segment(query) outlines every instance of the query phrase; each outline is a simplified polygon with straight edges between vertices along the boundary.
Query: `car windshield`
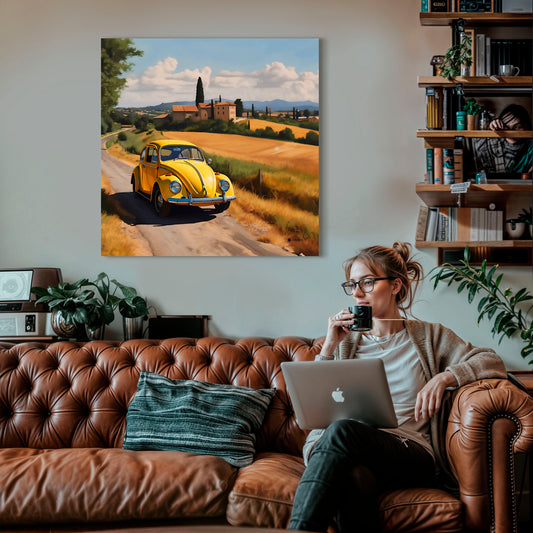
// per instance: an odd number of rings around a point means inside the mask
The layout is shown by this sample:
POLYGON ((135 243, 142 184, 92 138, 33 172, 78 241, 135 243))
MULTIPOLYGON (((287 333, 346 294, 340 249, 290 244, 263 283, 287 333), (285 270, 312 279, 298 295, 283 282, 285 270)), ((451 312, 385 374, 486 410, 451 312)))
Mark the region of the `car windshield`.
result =
POLYGON ((162 147, 160 151, 160 157, 161 161, 166 161, 180 159, 187 159, 199 161, 203 161, 204 159, 202 153, 199 148, 189 145, 167 145, 162 147))

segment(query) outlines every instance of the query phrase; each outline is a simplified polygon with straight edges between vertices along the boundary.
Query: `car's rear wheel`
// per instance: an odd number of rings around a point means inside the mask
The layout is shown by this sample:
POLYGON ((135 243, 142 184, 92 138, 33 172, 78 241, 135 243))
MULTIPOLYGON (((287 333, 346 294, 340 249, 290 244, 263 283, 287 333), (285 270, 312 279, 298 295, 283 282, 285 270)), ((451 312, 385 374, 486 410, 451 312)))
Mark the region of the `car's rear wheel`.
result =
POLYGON ((154 188, 152 196, 152 204, 153 208, 157 215, 161 217, 165 217, 170 214, 171 206, 166 202, 165 202, 158 186, 156 185, 154 188))
POLYGON ((223 203, 215 204, 214 209, 216 213, 220 213, 228 209, 230 205, 230 202, 225 202, 223 203))

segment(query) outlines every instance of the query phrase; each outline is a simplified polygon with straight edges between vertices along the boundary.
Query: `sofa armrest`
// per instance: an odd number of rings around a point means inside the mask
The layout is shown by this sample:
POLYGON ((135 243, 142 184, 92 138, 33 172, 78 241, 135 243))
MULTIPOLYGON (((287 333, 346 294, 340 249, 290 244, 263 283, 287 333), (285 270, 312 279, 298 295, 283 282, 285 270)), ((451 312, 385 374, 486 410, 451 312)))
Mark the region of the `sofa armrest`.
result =
POLYGON ((459 484, 460 497, 464 505, 465 528, 470 531, 490 531, 496 533, 516 532, 518 528, 515 495, 515 453, 533 451, 533 398, 505 379, 486 379, 462 386, 455 394, 447 428, 446 445, 449 462, 459 484))

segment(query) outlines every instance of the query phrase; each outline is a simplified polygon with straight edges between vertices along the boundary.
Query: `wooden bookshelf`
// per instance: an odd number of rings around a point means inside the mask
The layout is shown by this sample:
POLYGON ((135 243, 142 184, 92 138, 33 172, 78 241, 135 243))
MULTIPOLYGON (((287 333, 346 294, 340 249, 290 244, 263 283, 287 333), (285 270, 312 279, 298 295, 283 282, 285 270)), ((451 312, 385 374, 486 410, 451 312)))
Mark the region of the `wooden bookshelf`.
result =
POLYGON ((533 19, 533 13, 487 13, 465 12, 444 12, 440 13, 420 13, 420 22, 422 26, 450 26, 455 20, 464 19, 466 27, 491 26, 509 26, 513 27, 530 25, 533 19))
POLYGON ((502 248, 500 249, 509 248, 532 248, 532 239, 521 239, 519 240, 485 241, 416 241, 416 248, 432 248, 455 249, 463 249, 468 246, 470 248, 479 247, 502 248))
MULTIPOLYGON (((521 180, 507 180, 503 183, 471 184, 466 192, 461 194, 451 193, 451 185, 437 184, 417 184, 416 193, 429 208, 471 208, 494 209, 503 213, 503 220, 525 206, 530 206, 533 190, 531 179, 521 180)), ((460 261, 465 247, 469 247, 472 255, 472 264, 479 264, 485 260, 490 264, 501 264, 517 266, 531 266, 533 259, 532 239, 525 238, 518 240, 474 241, 416 241, 417 248, 436 248, 438 264, 460 261)), ((458 76, 449 80, 441 76, 418 76, 417 81, 419 88, 441 88, 444 94, 461 84, 467 94, 490 95, 505 97, 517 95, 531 99, 533 83, 533 76, 494 76, 458 76)), ((533 13, 448 12, 444 13, 420 13, 420 25, 425 26, 450 26, 453 40, 457 37, 458 27, 455 23, 461 18, 464 22, 464 27, 485 33, 485 28, 500 28, 495 34, 503 34, 502 29, 519 28, 516 34, 524 34, 533 22, 533 13)), ((457 137, 467 139, 466 145, 471 145, 470 139, 482 138, 503 139, 532 139, 533 131, 498 130, 442 130, 419 129, 415 136, 424 140, 425 148, 443 148, 454 149, 457 137)), ((463 232, 462 236, 469 235, 463 232)))
POLYGON ((483 76, 455 77, 449 80, 441 76, 418 76, 418 86, 422 88, 431 87, 454 87, 460 83, 466 88, 471 87, 478 87, 491 88, 495 87, 503 89, 518 88, 526 88, 531 90, 533 82, 533 76, 516 76, 506 77, 494 75, 495 76, 483 76))
MULTIPOLYGON (((498 205, 504 205, 513 197, 522 197, 525 195, 532 195, 533 188, 531 183, 520 183, 521 179, 515 184, 471 184, 467 192, 461 195, 461 207, 486 207, 492 203, 498 205)), ((452 193, 450 185, 436 184, 428 185, 419 183, 416 187, 416 192, 420 199, 429 207, 453 207, 457 206, 458 194, 452 193)))
POLYGON ((458 136, 468 138, 505 138, 528 139, 532 138, 533 132, 529 130, 500 130, 496 131, 488 130, 425 130, 417 130, 417 137, 427 139, 436 138, 453 138, 458 136))

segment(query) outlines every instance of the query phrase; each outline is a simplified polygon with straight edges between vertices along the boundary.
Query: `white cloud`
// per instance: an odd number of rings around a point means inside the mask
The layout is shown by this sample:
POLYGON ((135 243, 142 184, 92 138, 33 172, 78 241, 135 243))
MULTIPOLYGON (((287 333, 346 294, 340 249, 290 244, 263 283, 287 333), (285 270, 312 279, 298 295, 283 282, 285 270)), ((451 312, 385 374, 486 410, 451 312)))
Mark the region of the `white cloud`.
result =
POLYGON ((260 70, 249 72, 222 70, 212 77, 212 69, 206 65, 201 69, 177 71, 178 63, 176 58, 168 57, 145 69, 140 75, 133 75, 127 78, 127 85, 123 92, 119 106, 133 106, 154 105, 162 102, 195 100, 197 78, 202 77, 205 99, 216 98, 220 95, 224 98, 232 100, 239 98, 243 100, 270 100, 278 98, 291 101, 302 100, 318 101, 319 73, 307 72, 297 72, 295 68, 277 61, 266 65, 260 70))
POLYGON ((269 100, 278 98, 288 100, 310 100, 318 102, 318 94, 319 78, 318 73, 306 72, 297 73, 295 67, 288 67, 280 62, 274 62, 260 70, 249 73, 234 71, 221 71, 211 79, 211 90, 222 90, 226 88, 232 88, 234 97, 246 100, 269 100))
POLYGON ((139 75, 132 75, 127 78, 127 84, 122 94, 119 106, 135 106, 154 105, 164 102, 183 100, 191 101, 195 99, 197 81, 200 76, 205 90, 209 86, 211 75, 211 68, 207 66, 201 69, 185 69, 181 71, 176 71, 179 62, 175 58, 169 57, 146 69, 139 75))

